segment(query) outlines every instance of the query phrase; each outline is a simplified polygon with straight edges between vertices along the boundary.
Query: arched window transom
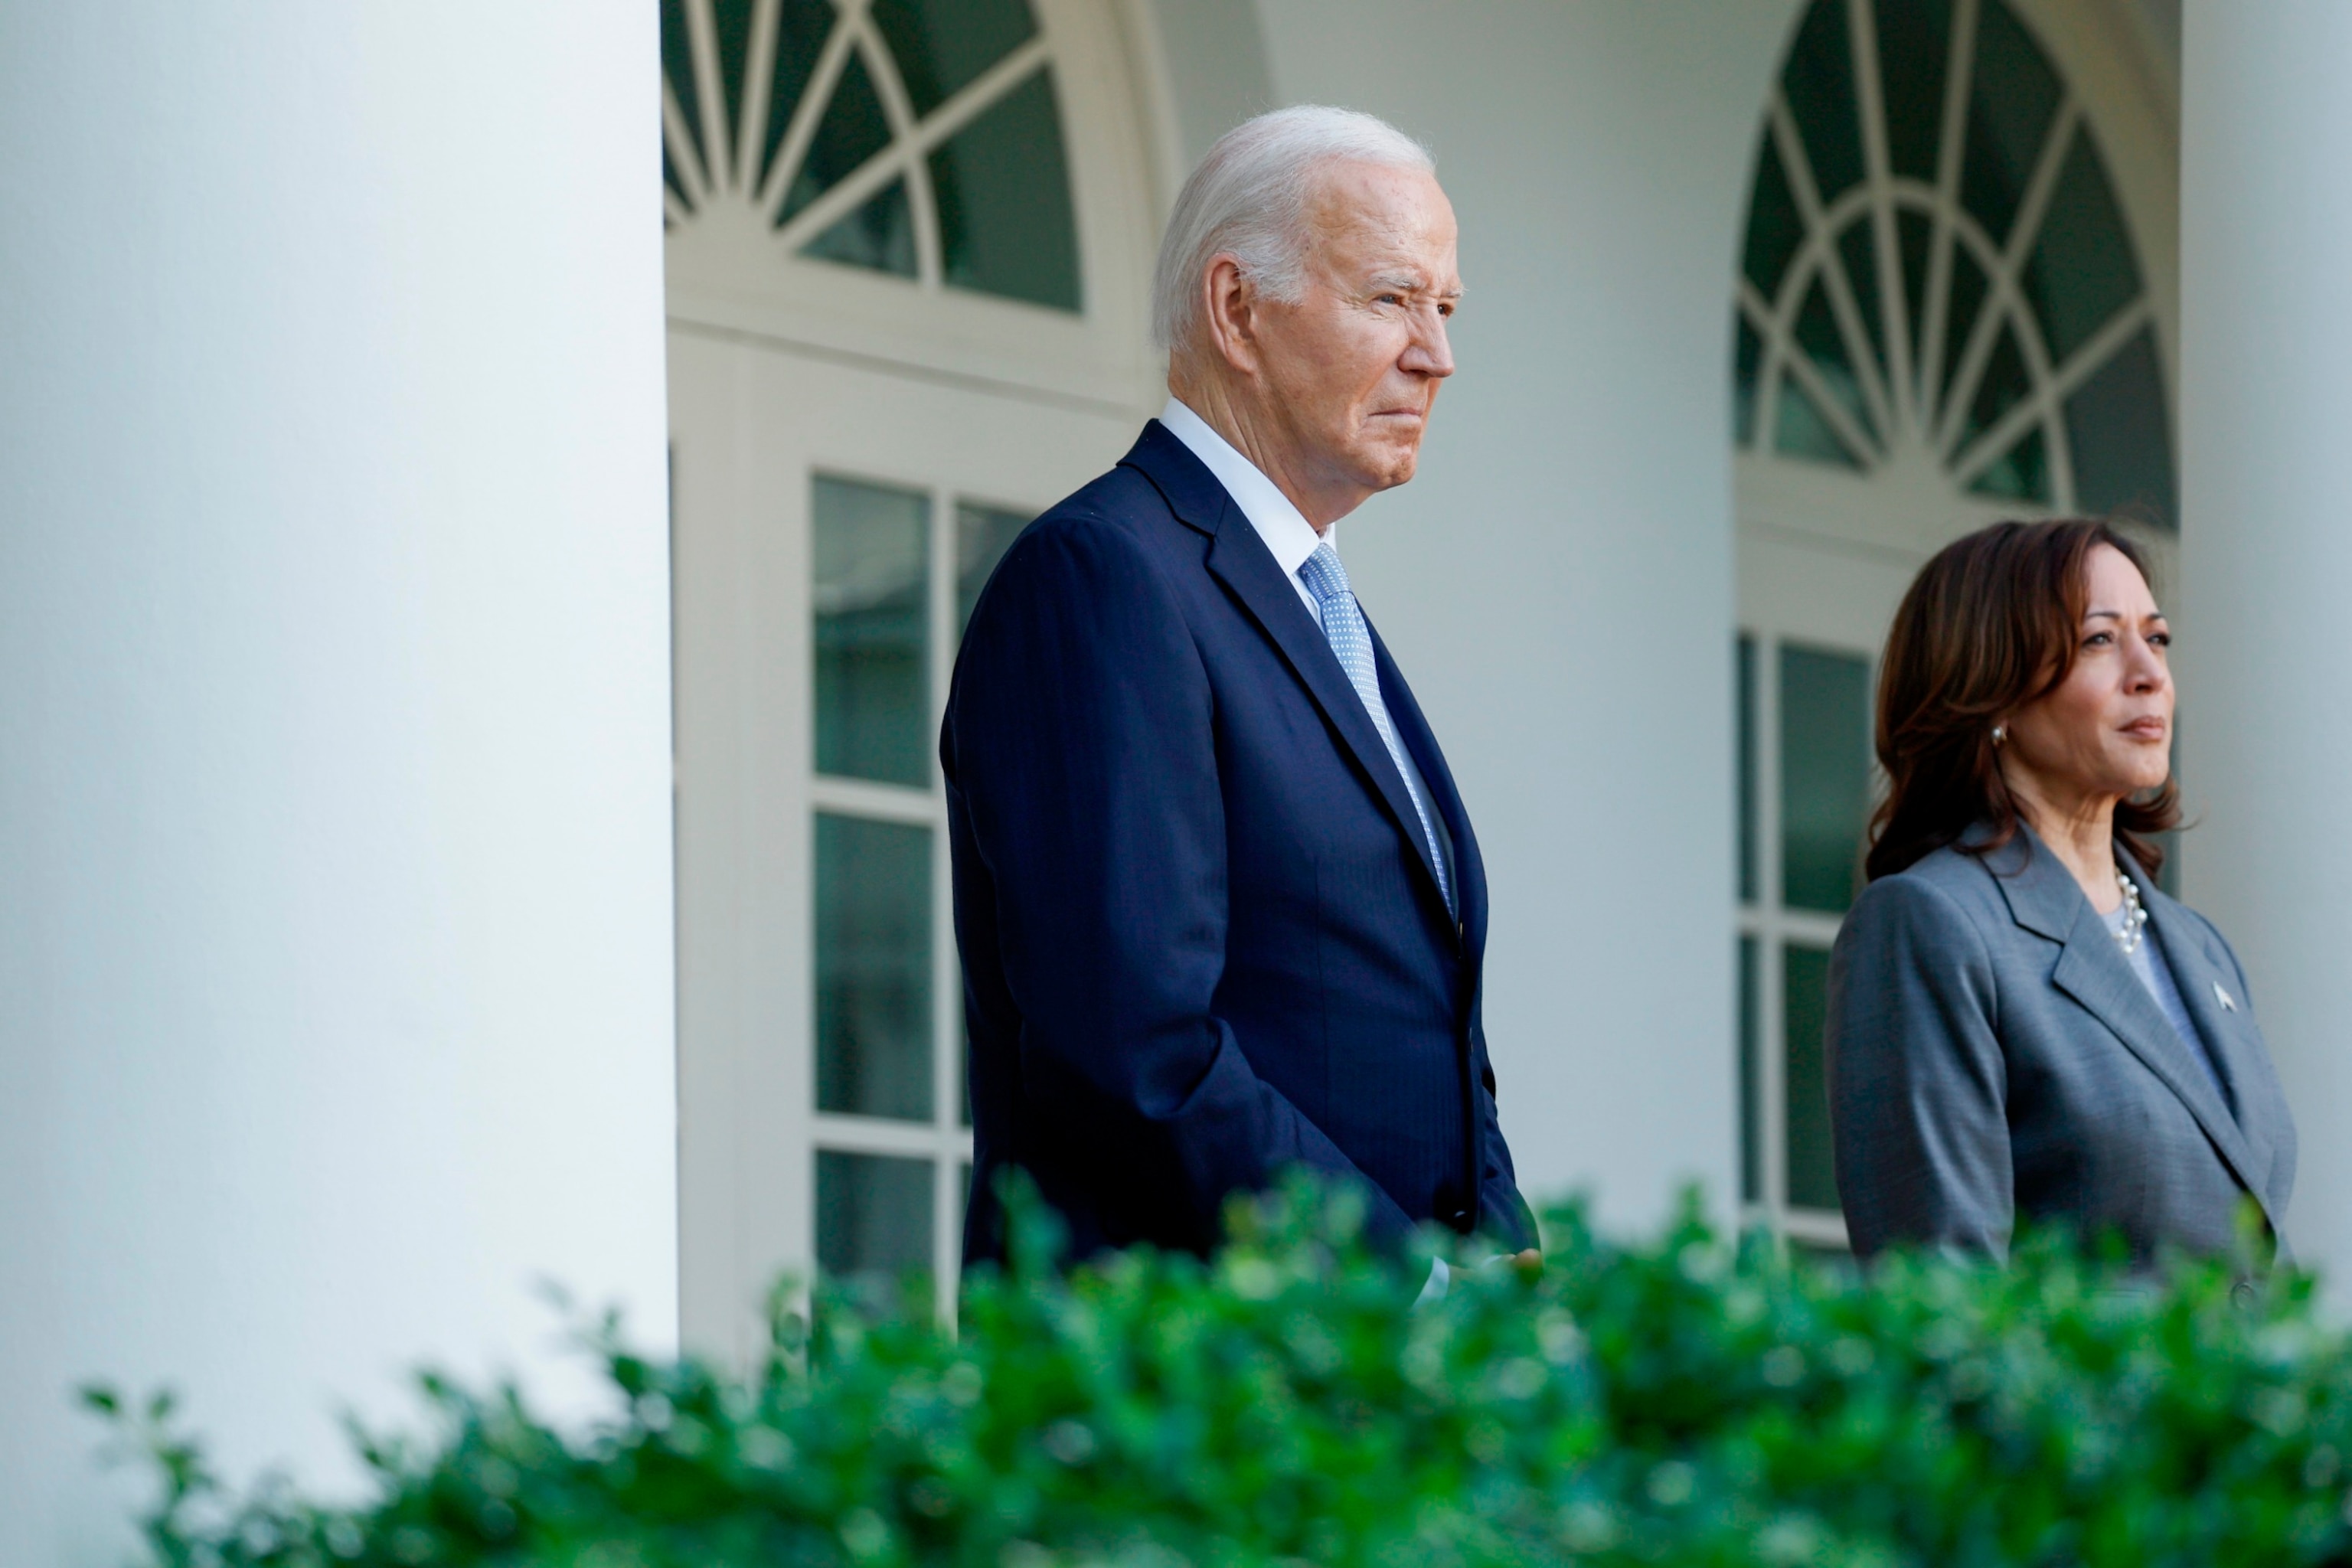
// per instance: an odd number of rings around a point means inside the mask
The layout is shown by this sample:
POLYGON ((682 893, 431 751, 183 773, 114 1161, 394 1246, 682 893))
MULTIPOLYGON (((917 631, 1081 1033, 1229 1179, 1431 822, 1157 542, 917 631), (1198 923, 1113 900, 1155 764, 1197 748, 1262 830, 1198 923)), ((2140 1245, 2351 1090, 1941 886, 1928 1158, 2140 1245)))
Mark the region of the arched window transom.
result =
POLYGON ((926 289, 959 289, 1076 313, 1082 306, 1079 250, 1050 43, 1024 0, 662 0, 666 227, 723 220, 767 233, 780 254, 898 276, 926 289))
POLYGON ((2073 511, 2137 506, 2170 527, 2174 496, 2168 424, 2152 306, 2129 232, 2084 111, 2042 47, 2004 0, 1815 0, 1797 31, 1761 135, 1737 292, 1734 373, 1737 443, 1743 450, 1868 472, 1896 462, 1933 465, 1962 493, 2073 511))

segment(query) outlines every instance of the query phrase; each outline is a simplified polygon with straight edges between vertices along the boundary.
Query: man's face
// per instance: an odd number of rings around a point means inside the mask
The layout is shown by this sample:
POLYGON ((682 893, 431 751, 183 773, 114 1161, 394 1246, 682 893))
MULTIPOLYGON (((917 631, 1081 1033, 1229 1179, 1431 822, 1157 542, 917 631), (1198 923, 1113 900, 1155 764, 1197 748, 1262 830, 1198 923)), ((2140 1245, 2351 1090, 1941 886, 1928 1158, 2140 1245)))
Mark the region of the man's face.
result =
POLYGON ((1445 327, 1462 291, 1456 267, 1456 225, 1451 206, 1434 178, 1425 173, 1348 162, 1327 169, 1308 210, 1312 235, 1300 301, 1259 301, 1259 367, 1276 418, 1288 427, 1289 444, 1323 482, 1371 492, 1410 480, 1440 383, 1454 370, 1445 327))

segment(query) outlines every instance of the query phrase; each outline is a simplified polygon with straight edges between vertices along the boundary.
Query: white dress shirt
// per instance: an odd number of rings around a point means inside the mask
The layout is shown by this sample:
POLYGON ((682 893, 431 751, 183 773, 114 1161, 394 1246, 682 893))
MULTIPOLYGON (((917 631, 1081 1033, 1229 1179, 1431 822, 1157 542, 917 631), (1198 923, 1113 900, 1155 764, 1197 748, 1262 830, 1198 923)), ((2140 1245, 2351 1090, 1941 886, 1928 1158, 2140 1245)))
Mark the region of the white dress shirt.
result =
POLYGON ((1160 423, 1207 467, 1249 521, 1318 625, 1321 612, 1297 573, 1320 542, 1329 542, 1337 552, 1336 522, 1328 532, 1319 535, 1278 487, 1194 411, 1172 395, 1160 415, 1160 423))

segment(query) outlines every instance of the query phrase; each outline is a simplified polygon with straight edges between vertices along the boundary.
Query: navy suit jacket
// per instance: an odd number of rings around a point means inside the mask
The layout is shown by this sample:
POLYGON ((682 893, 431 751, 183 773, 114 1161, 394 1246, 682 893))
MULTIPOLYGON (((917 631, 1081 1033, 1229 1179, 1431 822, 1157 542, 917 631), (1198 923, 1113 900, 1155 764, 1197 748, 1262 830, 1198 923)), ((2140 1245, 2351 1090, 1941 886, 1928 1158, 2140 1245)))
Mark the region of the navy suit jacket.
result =
POLYGON ((1223 1203, 1298 1163, 1360 1184, 1371 1235, 1392 1242, 1426 1219, 1523 1247, 1536 1242, 1501 1132, 1479 1012, 1488 895, 1475 840, 1441 752, 1387 649, 1373 636, 1382 694, 1450 837, 1460 920, 1448 913, 1403 780, 1316 621, 1244 513, 1191 451, 1155 420, 1116 469, 1038 517, 1010 548, 978 601, 956 665, 940 745, 949 803, 956 926, 965 980, 975 1157, 964 1244, 967 1264, 1002 1258, 1005 1243, 995 1178, 1009 1166, 1026 1171, 1069 1225, 1076 1255, 1144 1242, 1203 1253, 1219 1240, 1223 1203))

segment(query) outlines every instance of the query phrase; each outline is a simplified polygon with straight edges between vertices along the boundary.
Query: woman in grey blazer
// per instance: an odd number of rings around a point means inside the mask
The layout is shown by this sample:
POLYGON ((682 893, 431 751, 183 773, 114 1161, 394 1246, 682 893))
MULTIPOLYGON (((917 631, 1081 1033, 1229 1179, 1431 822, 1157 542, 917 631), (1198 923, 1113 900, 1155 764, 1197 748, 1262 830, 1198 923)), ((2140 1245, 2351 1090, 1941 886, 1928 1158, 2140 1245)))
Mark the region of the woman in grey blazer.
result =
POLYGON ((1891 789, 1874 821, 1866 889, 1841 931, 1830 967, 1827 1043, 1838 1184, 1853 1246, 1864 1256, 1902 1242, 2002 1255, 2021 1217, 2118 1234, 2143 1258, 2166 1246, 2221 1254, 2239 1245, 2242 1213, 2254 1215, 2261 1250, 2275 1250, 2295 1171, 2296 1133, 2254 1019, 2242 969, 2217 929, 2155 886, 2162 852, 2148 837, 2179 819, 2169 760, 2174 703, 2167 627, 2135 547, 2104 522, 2001 523, 1953 543, 1925 566, 1899 609, 1882 667, 1875 745, 1891 789))

